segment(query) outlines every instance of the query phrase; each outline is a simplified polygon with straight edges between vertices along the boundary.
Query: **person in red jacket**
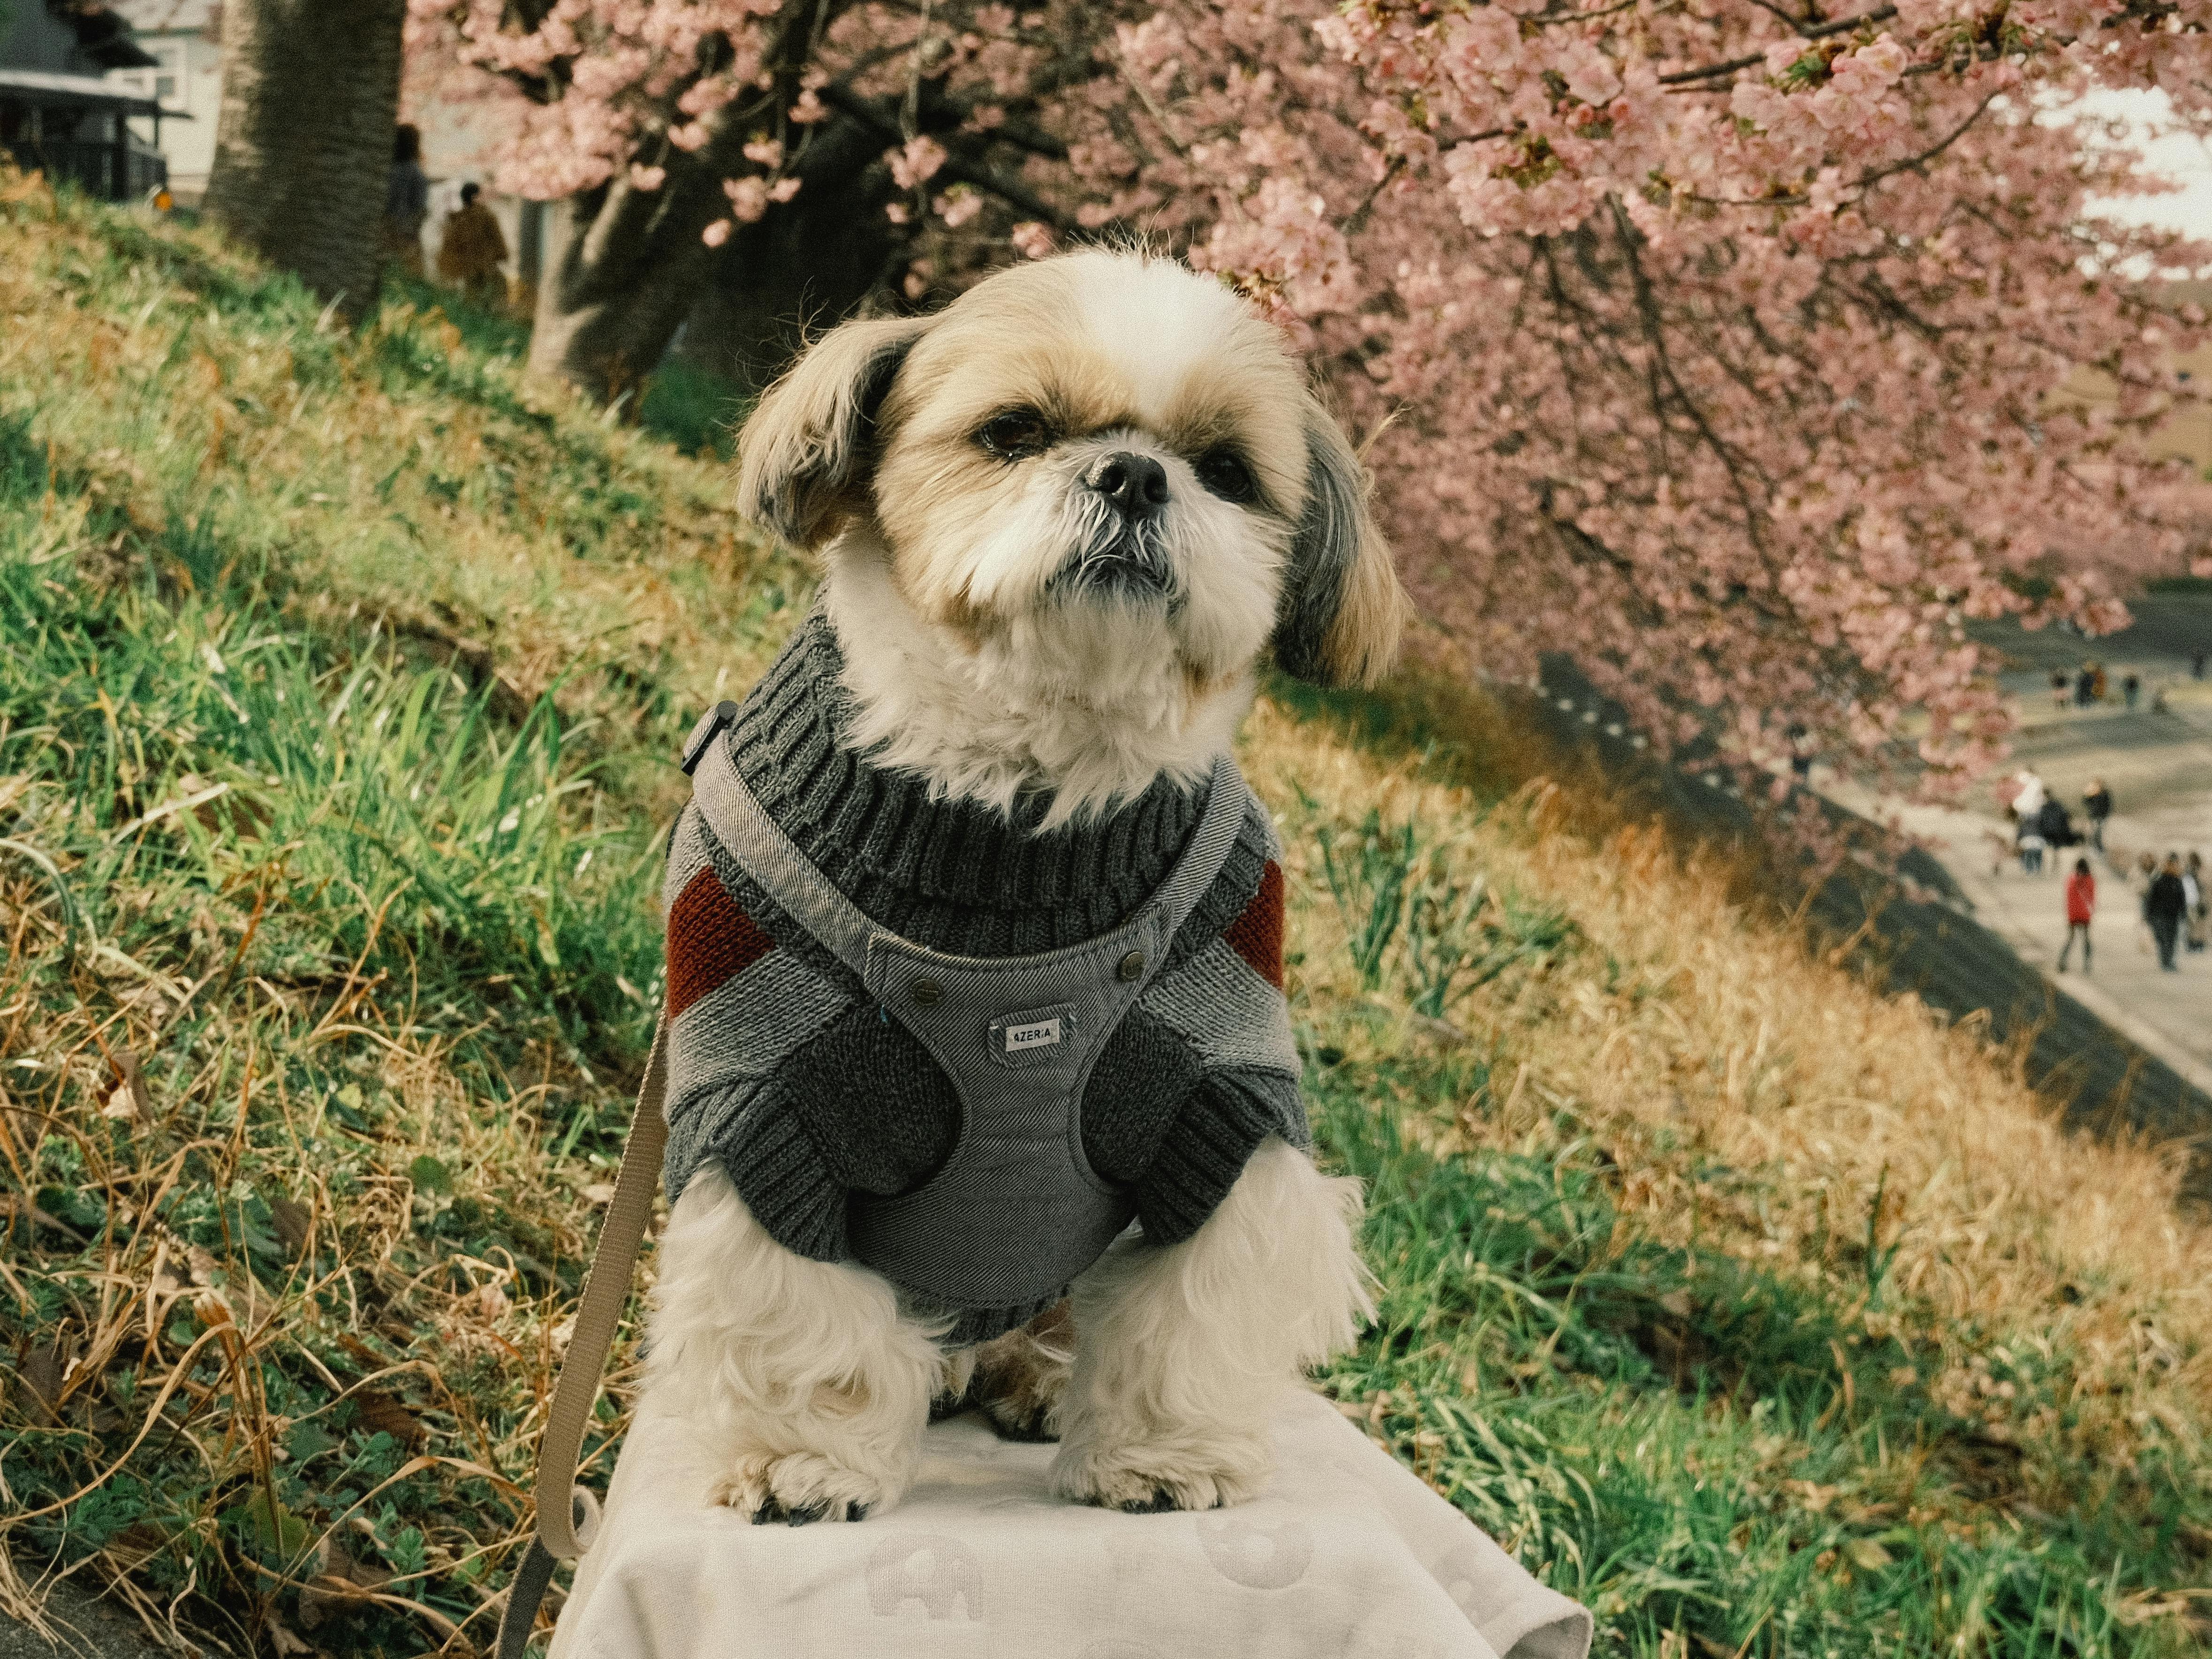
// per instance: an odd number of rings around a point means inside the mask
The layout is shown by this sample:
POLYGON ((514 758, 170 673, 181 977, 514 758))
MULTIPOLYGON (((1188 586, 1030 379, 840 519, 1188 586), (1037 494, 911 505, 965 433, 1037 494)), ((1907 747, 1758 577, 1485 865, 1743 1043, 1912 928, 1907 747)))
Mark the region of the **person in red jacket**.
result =
POLYGON ((2093 948, 2089 927, 2094 913, 2095 899, 2095 882, 2087 859, 2077 859, 2073 872, 2065 884, 2064 893, 2068 926, 2067 938, 2057 963, 2057 971, 2064 973, 2075 940, 2078 938, 2083 951, 2082 971, 2091 971, 2093 948))

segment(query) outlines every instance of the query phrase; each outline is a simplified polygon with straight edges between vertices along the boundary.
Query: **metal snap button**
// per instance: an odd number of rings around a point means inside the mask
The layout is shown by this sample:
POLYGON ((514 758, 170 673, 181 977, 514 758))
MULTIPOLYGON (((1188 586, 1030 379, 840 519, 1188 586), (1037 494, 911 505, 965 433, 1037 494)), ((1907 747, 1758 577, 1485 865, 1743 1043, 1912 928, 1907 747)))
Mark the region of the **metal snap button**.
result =
POLYGON ((918 977, 912 981, 909 988, 913 1002, 924 1006, 934 1005, 939 1001, 943 994, 943 988, 937 980, 928 977, 918 977))
POLYGON ((1118 977, 1124 981, 1135 981, 1142 974, 1146 965, 1146 957, 1140 950, 1131 950, 1121 957, 1117 965, 1118 977))

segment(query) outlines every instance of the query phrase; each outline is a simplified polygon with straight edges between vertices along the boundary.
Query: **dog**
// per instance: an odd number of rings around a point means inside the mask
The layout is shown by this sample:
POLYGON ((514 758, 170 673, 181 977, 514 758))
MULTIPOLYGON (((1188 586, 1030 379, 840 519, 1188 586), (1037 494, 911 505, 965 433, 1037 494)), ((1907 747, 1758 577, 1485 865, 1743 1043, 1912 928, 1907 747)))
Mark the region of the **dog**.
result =
MULTIPOLYGON (((819 604, 842 659, 842 749, 877 775, 917 780, 930 799, 998 814, 1036 837, 1073 835, 1164 790, 1200 799, 1253 699, 1262 659, 1320 684, 1370 684, 1391 662, 1407 610, 1357 455, 1277 329, 1226 283, 1148 253, 1085 250, 998 272, 933 315, 851 320, 827 333, 762 398, 738 443, 738 510, 825 567, 819 604)), ((1202 1224, 1170 1243, 1123 1231, 1029 1327, 973 1340, 869 1266, 793 1249, 757 1216, 724 1165, 708 1158, 676 1196, 663 1244, 641 1408, 682 1417, 714 1465, 714 1498, 757 1521, 854 1520, 895 1503, 912 1481, 932 1404, 982 1403, 1008 1431, 1060 1440, 1051 1483, 1066 1499, 1127 1510, 1204 1510, 1249 1499, 1269 1474, 1269 1404, 1303 1370, 1349 1345, 1370 1308, 1355 1242, 1358 1183, 1323 1176, 1285 1133, 1262 1137, 1202 1224)), ((896 1034, 888 999, 853 1027, 896 1034)), ((675 908, 671 908, 671 988, 678 976, 675 908)))

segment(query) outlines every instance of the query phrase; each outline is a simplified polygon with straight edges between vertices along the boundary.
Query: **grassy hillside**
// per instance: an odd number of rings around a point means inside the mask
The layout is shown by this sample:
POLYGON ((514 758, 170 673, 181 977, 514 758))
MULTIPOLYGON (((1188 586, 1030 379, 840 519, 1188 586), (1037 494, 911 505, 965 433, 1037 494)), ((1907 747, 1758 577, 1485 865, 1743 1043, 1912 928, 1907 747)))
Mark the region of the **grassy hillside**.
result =
MULTIPOLYGON (((528 1460, 658 991, 654 836, 684 792, 670 757, 690 713, 753 676, 802 612, 808 576, 732 522, 723 471, 523 386, 499 337, 401 301, 356 337, 324 329, 312 301, 189 234, 66 204, 11 179, 0 192, 0 1159, 5 1162, 0 1597, 20 1609, 52 1571, 110 1587, 149 1623, 239 1650, 408 1653, 483 1645, 519 1544, 528 1460)), ((1243 757, 1291 848, 1294 1009, 1324 1152, 1366 1179, 1382 1320, 1322 1383, 1354 1417, 1550 1581, 1595 1607, 1607 1655, 2182 1654, 2212 1629, 2212 1237, 2176 1215, 2171 1159, 2062 1137, 2008 1066, 1909 999, 1882 1000, 1730 892, 1736 871, 1619 817, 1488 702, 1416 689, 1360 701, 1285 691, 1253 718, 1243 757)), ((610 1465, 628 1398, 626 1368, 601 1413, 610 1465)))

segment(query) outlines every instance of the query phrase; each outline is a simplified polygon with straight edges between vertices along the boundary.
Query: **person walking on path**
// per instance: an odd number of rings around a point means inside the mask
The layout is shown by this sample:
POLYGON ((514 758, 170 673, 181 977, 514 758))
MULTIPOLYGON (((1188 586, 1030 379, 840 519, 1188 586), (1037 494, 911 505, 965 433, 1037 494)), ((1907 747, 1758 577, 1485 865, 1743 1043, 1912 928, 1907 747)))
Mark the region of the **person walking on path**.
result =
POLYGON ((382 229, 386 257, 416 276, 422 276, 424 270, 421 234, 428 213, 428 181, 420 164, 421 138, 418 128, 403 123, 395 130, 392 160, 387 182, 387 196, 382 229))
POLYGON ((481 200, 480 185, 471 181, 461 186, 459 207, 446 216, 436 263, 440 277, 460 288, 471 301, 491 307, 505 300, 506 283, 501 269, 510 254, 501 226, 489 206, 481 200))
POLYGON ((2202 952, 2207 948, 2208 908, 2203 861, 2200 854, 2193 850, 2186 856, 2182 873, 2185 902, 2185 941, 2187 951, 2192 953, 2202 952))
POLYGON ((2081 839, 2071 822, 2070 816, 2062 804, 2054 797, 2047 796, 2037 815, 2038 827, 2045 843, 2054 853, 2076 845, 2081 839))
POLYGON ((2014 846, 2024 873, 2034 874, 2039 872, 2045 842, 2040 828, 2040 812, 2048 795, 2046 787, 2032 767, 2023 767, 2013 778, 2011 798, 2006 805, 2015 824, 2014 846))
POLYGON ((2051 678, 2051 688, 2054 708, 2062 712, 2067 708, 2070 700, 2069 678, 2063 670, 2054 670, 2051 678))
POLYGON ((2124 706, 2130 710, 2136 708, 2138 702, 2142 683, 2139 676, 2131 671, 2123 678, 2122 687, 2124 706))
POLYGON ((2094 948, 2089 929, 2095 903, 2095 882, 2087 859, 2076 859, 2073 872, 2065 884, 2064 900, 2068 926, 2067 936, 2056 967, 2060 974, 2066 971, 2070 952, 2078 936, 2082 950, 2082 972, 2091 972, 2094 948))
POLYGON ((2090 845, 2101 854, 2105 852, 2104 833, 2106 821, 2113 811, 2112 797, 2104 780, 2100 777, 2093 779, 2090 787, 2082 795, 2082 802, 2089 824, 2090 845))
POLYGON ((2169 852, 2162 868, 2149 884, 2143 900, 2143 917, 2152 933, 2162 970, 2178 971, 2174 956, 2188 902, 2179 855, 2169 852))

